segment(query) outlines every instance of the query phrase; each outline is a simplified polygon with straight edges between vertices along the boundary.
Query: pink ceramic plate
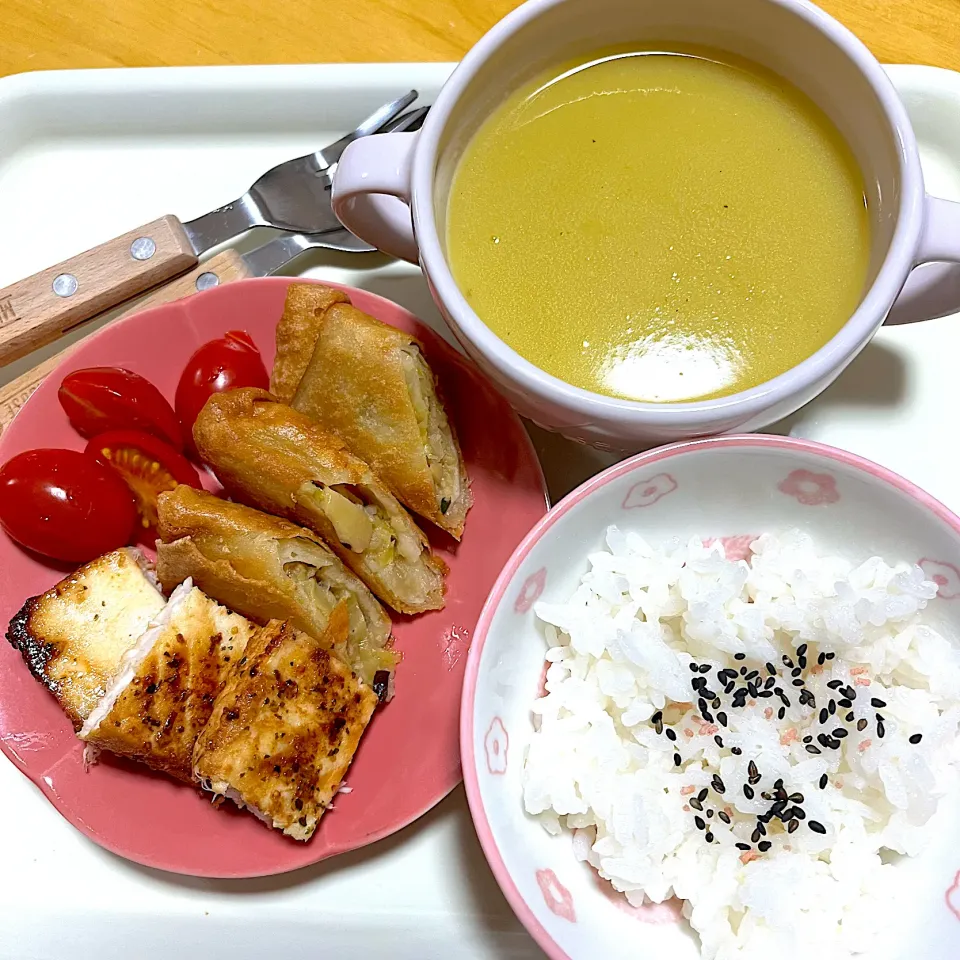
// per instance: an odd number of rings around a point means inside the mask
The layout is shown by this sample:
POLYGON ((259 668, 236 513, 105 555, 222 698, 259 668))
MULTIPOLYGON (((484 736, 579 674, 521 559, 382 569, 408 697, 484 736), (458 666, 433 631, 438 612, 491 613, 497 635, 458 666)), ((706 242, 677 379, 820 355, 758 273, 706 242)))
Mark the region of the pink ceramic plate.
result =
MULTIPOLYGON (((418 336, 440 381, 464 451, 475 500, 461 545, 438 533, 433 544, 450 568, 445 610, 396 620, 394 633, 403 658, 397 674, 396 698, 374 718, 345 781, 352 791, 341 795, 309 844, 293 842, 228 805, 217 811, 198 791, 132 765, 106 760, 85 772, 81 746, 52 696, 32 678, 17 652, 6 643, 0 644, 0 748, 40 789, 63 816, 97 844, 140 864, 195 876, 250 877, 286 872, 364 845, 395 832, 430 809, 460 781, 458 726, 460 692, 467 651, 485 598, 507 558, 546 509, 545 487, 537 460, 520 420, 466 360, 401 307, 363 290, 348 289, 354 304, 381 320, 418 336)), ((246 329, 257 343, 269 370, 274 354, 274 332, 291 279, 243 281, 148 311, 111 325, 82 344, 37 390, 0 440, 0 463, 31 447, 82 447, 83 441, 70 426, 57 401, 56 391, 66 372, 92 365, 119 365, 146 376, 171 400, 182 368, 197 346, 232 329, 246 329)), ((27 598, 47 590, 65 571, 28 555, 0 532, 0 621, 5 625, 27 598)))

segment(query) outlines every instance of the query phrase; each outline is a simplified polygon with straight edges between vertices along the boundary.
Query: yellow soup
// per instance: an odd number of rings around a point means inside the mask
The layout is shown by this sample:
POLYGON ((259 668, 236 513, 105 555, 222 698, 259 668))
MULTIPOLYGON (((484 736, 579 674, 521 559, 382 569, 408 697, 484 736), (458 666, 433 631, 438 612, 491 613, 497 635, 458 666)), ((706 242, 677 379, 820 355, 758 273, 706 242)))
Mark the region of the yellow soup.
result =
POLYGON ((775 74, 725 55, 696 51, 619 53, 553 71, 515 93, 486 121, 469 144, 455 173, 447 213, 447 250, 453 273, 466 299, 490 328, 527 360, 569 383, 599 393, 645 401, 686 401, 727 395, 762 383, 798 364, 826 343, 857 308, 867 271, 869 230, 862 178, 848 147, 827 118, 810 100, 775 74))

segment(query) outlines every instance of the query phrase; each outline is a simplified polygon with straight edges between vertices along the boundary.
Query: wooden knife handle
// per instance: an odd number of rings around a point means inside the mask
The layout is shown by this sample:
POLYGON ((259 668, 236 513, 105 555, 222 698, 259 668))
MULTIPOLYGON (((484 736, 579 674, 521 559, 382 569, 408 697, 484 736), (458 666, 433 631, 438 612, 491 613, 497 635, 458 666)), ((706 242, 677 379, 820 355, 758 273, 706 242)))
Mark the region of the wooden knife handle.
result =
POLYGON ((180 221, 175 216, 165 216, 0 290, 0 367, 54 341, 70 328, 194 267, 198 261, 180 221))
MULTIPOLYGON (((196 293, 201 288, 220 285, 249 277, 250 272, 242 258, 236 251, 229 249, 211 258, 185 275, 154 290, 118 316, 124 316, 196 293), (201 276, 205 278, 198 289, 198 280, 201 276)), ((73 351, 78 344, 73 345, 45 360, 4 386, 0 386, 0 436, 19 410, 47 375, 73 351)))

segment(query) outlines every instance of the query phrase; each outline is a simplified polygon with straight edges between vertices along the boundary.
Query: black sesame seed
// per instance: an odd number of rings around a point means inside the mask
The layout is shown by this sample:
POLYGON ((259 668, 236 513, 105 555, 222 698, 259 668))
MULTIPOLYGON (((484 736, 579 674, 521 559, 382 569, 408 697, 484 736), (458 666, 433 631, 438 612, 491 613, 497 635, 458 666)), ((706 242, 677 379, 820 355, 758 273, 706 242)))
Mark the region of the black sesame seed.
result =
POLYGON ((765 690, 772 690, 772 689, 776 683, 776 677, 771 676, 766 679, 763 686, 765 690))
POLYGON ((699 668, 699 673, 704 674, 708 673, 712 668, 710 664, 700 664, 699 668))
POLYGON ((800 692, 800 703, 809 705, 812 709, 816 709, 816 703, 815 696, 807 688, 800 692))
POLYGON ((815 745, 811 744, 807 744, 805 748, 807 752, 812 754, 817 755, 821 754, 821 752, 815 745))
POLYGON ((702 713, 703 718, 706 723, 712 723, 714 718, 712 714, 707 710, 703 710, 702 713))
POLYGON ((676 742, 677 738, 676 732, 672 729, 668 728, 666 731, 666 735, 668 739, 672 742, 676 742))
POLYGON ((802 820, 806 819, 806 814, 804 810, 798 806, 793 808, 792 812, 793 818, 797 819, 802 820))
POLYGON ((744 666, 740 668, 739 673, 740 677, 745 677, 748 672, 747 667, 744 666))
POLYGON ((740 661, 744 660, 747 656, 743 653, 737 653, 734 655, 734 659, 740 661))
POLYGON ((714 841, 714 837, 713 833, 708 831, 705 835, 705 839, 708 843, 712 843, 714 841))
POLYGON ((777 816, 785 810, 787 806, 787 802, 784 800, 776 800, 771 807, 769 812, 774 816, 777 816))
POLYGON ((918 733, 909 737, 909 742, 915 745, 920 743, 922 739, 922 734, 918 733))
POLYGON ((829 747, 830 739, 825 733, 821 733, 817 735, 817 741, 821 746, 825 747, 829 747))
POLYGON ((759 675, 759 670, 753 670, 746 674, 746 679, 749 680, 757 678, 759 675))
POLYGON ((792 685, 798 687, 804 686, 804 680, 800 678, 795 678, 797 679, 792 680, 792 685))
POLYGON ((715 774, 711 782, 712 787, 717 793, 721 794, 725 793, 725 786, 722 780, 719 776, 715 774))
POLYGON ((758 844, 758 849, 762 852, 766 852, 772 847, 772 843, 769 841, 763 841, 758 844))
POLYGON ((799 828, 800 824, 799 819, 791 819, 787 826, 787 830, 789 834, 793 833, 799 828))
POLYGON ((757 693, 757 697, 760 699, 765 699, 770 698, 774 695, 771 690, 762 690, 757 693))
POLYGON ((706 829, 706 824, 703 818, 699 816, 695 816, 694 821, 698 829, 702 831, 706 829))
POLYGON ((813 739, 812 735, 806 735, 803 739, 803 743, 811 743, 813 739))
POLYGON ((711 819, 714 815, 715 810, 711 809, 707 811, 707 817, 711 819))
POLYGON ((831 699, 828 704, 828 711, 830 715, 835 715, 837 708, 835 701, 831 699))
POLYGON ((840 739, 844 738, 848 735, 848 731, 844 728, 838 727, 833 730, 832 733, 833 737, 840 739))
POLYGON ((795 792, 789 796, 789 800, 794 803, 803 803, 805 798, 801 792, 795 792))
POLYGON ((872 697, 870 701, 871 705, 876 708, 883 708, 887 706, 887 703, 881 699, 876 697, 872 697))
POLYGON ((731 694, 735 687, 735 683, 730 681, 725 688, 724 692, 727 696, 731 694))
POLYGON ((861 718, 857 723, 857 729, 860 733, 867 727, 868 723, 867 719, 861 718))
POLYGON ((853 704, 851 700, 847 698, 839 699, 839 705, 844 708, 847 709, 851 708, 853 704))
POLYGON ((709 792, 707 788, 702 788, 697 795, 697 799, 702 803, 707 797, 709 792))
POLYGON ((742 753, 742 749, 735 746, 730 748, 732 754, 739 757, 742 753))
POLYGON ((819 720, 820 724, 826 724, 829 718, 829 711, 825 708, 821 708, 819 715, 819 720))
POLYGON ((673 761, 675 766, 678 767, 681 765, 682 761, 680 756, 677 752, 673 756, 673 761))
POLYGON ((828 776, 825 772, 821 777, 819 781, 819 787, 822 791, 827 786, 828 780, 828 776))
POLYGON ((702 687, 699 692, 701 696, 709 702, 717 698, 716 692, 706 687, 702 687))
POLYGON ((812 820, 808 822, 808 827, 814 832, 822 835, 826 833, 826 828, 821 824, 817 821, 812 820))
POLYGON ((756 830, 761 836, 765 836, 767 832, 763 818, 758 818, 756 830))
POLYGON ((838 690, 843 684, 842 680, 836 679, 829 681, 826 685, 829 689, 838 690))
POLYGON ((778 719, 782 721, 785 717, 786 711, 785 707, 781 706, 778 711, 778 719))
POLYGON ((797 647, 797 651, 798 656, 802 656, 806 653, 808 646, 806 643, 804 643, 797 647))
POLYGON ((751 781, 755 778, 759 778, 759 774, 755 761, 751 760, 748 764, 748 775, 751 781))
POLYGON ((758 828, 751 835, 751 842, 756 843, 761 840, 761 835, 758 828))
POLYGON ((719 735, 715 735, 714 738, 715 743, 716 742, 717 746, 722 748, 723 747, 723 743, 722 739, 719 735))
POLYGON ((751 786, 744 784, 742 789, 745 797, 751 800, 755 798, 755 793, 751 786))
POLYGON ((724 811, 720 811, 718 814, 719 819, 721 819, 724 823, 729 824, 731 823, 731 819, 729 815, 724 811))
POLYGON ((836 654, 835 652, 829 652, 825 655, 827 660, 832 660, 835 658, 836 654))
POLYGON ((690 807, 698 811, 702 811, 703 809, 701 801, 695 797, 691 797, 688 802, 690 807))
POLYGON ((750 844, 745 843, 741 842, 737 842, 735 845, 737 849, 744 851, 749 851, 752 849, 750 844))
POLYGON ((781 791, 784 787, 784 783, 782 779, 783 778, 779 778, 775 781, 774 786, 777 791, 781 791))
POLYGON ((782 658, 782 662, 789 668, 793 668, 794 664, 792 660, 787 656, 783 654, 782 658))
POLYGON ((849 685, 841 691, 845 697, 852 700, 856 698, 857 694, 855 689, 849 685))
POLYGON ((705 699, 701 696, 698 700, 697 703, 700 710, 701 714, 707 711, 707 704, 705 699))
POLYGON ((846 714, 845 720, 848 722, 852 722, 855 718, 855 714, 851 711, 846 714))
POLYGON ((802 656, 798 658, 798 666, 801 668, 806 669, 807 665, 807 661, 806 657, 802 656))
POLYGON ((831 738, 827 746, 831 749, 838 749, 840 746, 840 740, 831 738))
POLYGON ((791 677, 799 677, 803 671, 800 667, 796 667, 791 670, 791 677))
POLYGON ((825 662, 826 658, 825 652, 821 652, 818 657, 818 665, 822 666, 825 662))
POLYGON ((773 664, 768 661, 765 665, 767 670, 770 675, 775 676, 777 671, 773 664))
POLYGON ((689 668, 692 673, 697 673, 699 669, 697 664, 693 662, 689 663, 689 668))
POLYGON ((717 719, 720 724, 726 728, 728 720, 726 713, 722 711, 717 713, 717 719))
POLYGON ((719 696, 713 698, 711 704, 712 708, 716 710, 721 706, 721 700, 719 696))
POLYGON ((878 721, 877 726, 877 733, 879 738, 883 738, 885 735, 885 727, 882 721, 878 721))

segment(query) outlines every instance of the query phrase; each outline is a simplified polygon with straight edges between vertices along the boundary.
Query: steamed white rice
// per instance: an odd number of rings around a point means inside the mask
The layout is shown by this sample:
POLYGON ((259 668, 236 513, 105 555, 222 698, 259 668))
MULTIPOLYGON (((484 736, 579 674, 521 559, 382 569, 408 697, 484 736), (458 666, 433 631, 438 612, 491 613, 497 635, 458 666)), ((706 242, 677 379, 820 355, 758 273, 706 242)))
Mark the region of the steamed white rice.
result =
POLYGON ((574 851, 634 905, 683 898, 685 915, 699 935, 703 960, 806 957, 835 958, 873 952, 895 887, 896 866, 881 862, 881 849, 915 856, 928 838, 924 829, 942 797, 955 786, 960 705, 960 656, 950 642, 923 621, 923 611, 938 589, 917 566, 874 558, 856 566, 839 557, 819 556, 812 540, 798 532, 757 538, 749 561, 725 559, 723 545, 676 541, 655 549, 638 536, 612 528, 568 603, 538 603, 536 613, 547 625, 547 693, 532 706, 538 729, 529 744, 523 776, 524 806, 551 832, 574 831, 574 851))

